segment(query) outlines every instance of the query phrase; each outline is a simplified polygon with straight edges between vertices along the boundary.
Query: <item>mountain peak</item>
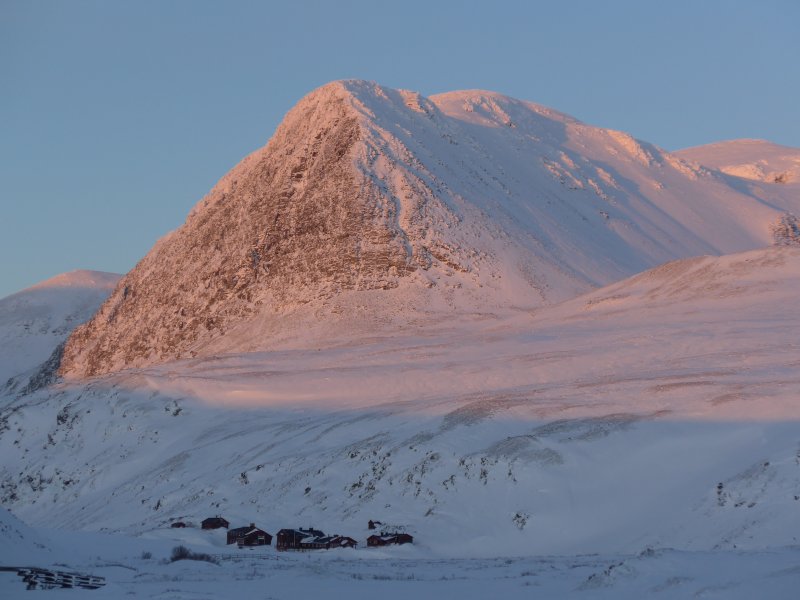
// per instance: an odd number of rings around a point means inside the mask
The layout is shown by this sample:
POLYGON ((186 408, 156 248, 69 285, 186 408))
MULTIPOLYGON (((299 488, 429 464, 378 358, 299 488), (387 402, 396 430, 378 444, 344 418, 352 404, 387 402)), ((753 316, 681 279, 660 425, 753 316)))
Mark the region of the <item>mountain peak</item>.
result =
POLYGON ((73 288, 79 287, 84 288, 103 289, 110 290, 115 286, 122 276, 118 274, 108 272, 88 270, 74 270, 68 272, 62 273, 27 288, 29 290, 55 288, 62 288, 66 287, 73 288))
POLYGON ((334 81, 309 93, 291 109, 268 143, 233 168, 190 213, 184 225, 161 240, 123 280, 93 319, 73 332, 65 349, 60 373, 74 378, 183 358, 309 344, 373 334, 377 330, 475 315, 496 315, 556 302, 672 259, 701 254, 731 252, 768 244, 781 207, 797 201, 770 197, 769 202, 624 133, 592 127, 546 107, 491 92, 470 90, 427 97, 361 80, 334 81))

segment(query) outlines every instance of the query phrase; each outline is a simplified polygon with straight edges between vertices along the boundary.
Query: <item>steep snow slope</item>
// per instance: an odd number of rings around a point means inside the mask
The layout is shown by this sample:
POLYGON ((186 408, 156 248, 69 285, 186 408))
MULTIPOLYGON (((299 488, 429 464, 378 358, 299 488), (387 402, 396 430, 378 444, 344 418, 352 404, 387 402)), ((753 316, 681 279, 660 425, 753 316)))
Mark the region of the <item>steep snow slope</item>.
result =
POLYGON ((0 388, 5 388, 6 393, 21 389, 28 385, 29 380, 75 327, 88 320, 109 295, 121 276, 115 274, 92 271, 74 271, 59 275, 12 295, 0 299, 0 388))
POLYGON ((800 149, 775 144, 764 140, 750 139, 742 139, 715 143, 681 150, 674 153, 681 158, 714 168, 731 175, 744 178, 771 183, 800 183, 800 149))
POLYGON ((623 133, 592 127, 542 106, 483 91, 454 92, 428 98, 359 80, 328 84, 308 95, 289 113, 268 144, 242 161, 195 207, 182 227, 162 239, 126 278, 93 319, 70 336, 60 373, 75 378, 184 358, 245 351, 302 348, 404 327, 410 322, 429 324, 457 315, 495 314, 553 303, 679 257, 740 251, 769 244, 771 227, 785 211, 800 209, 799 196, 753 184, 747 187, 719 173, 690 164, 623 133))
POLYGON ((147 533, 178 517, 196 521, 218 512, 237 522, 257 521, 269 530, 300 524, 359 534, 370 517, 409 527, 423 548, 449 555, 614 552, 637 552, 648 545, 700 549, 757 548, 798 543, 794 523, 800 486, 800 391, 797 296, 800 291, 800 249, 785 247, 674 262, 568 302, 507 318, 460 319, 328 347, 216 356, 136 369, 44 390, 10 403, 0 416, 0 501, 33 524, 51 523, 55 514, 71 527, 147 533))

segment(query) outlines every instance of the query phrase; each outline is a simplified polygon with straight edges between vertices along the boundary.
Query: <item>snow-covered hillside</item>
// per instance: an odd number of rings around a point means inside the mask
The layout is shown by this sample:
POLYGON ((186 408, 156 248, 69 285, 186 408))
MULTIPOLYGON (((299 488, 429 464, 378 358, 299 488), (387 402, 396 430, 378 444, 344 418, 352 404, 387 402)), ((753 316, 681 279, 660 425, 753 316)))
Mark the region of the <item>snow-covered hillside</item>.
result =
MULTIPOLYGON (((89 319, 109 295, 120 278, 117 274, 92 271, 75 271, 59 275, 12 295, 0 299, 0 388, 6 394, 24 389, 55 350, 67 337, 72 330, 89 319)), ((55 360, 52 371, 59 366, 55 360)))
POLYGON ((447 320, 454 314, 495 314, 558 302, 676 258, 749 250, 771 243, 771 228, 785 212, 800 213, 800 196, 788 189, 759 183, 744 186, 721 173, 692 164, 624 133, 590 126, 548 108, 485 91, 452 92, 430 98, 361 81, 333 82, 309 94, 289 113, 268 144, 242 161, 194 208, 184 225, 161 240, 124 280, 93 320, 73 333, 65 350, 61 374, 74 378, 186 358, 230 352, 302 348, 312 343, 334 344, 355 334, 405 328, 410 321, 428 323, 447 320))
POLYGON ((796 301, 800 288, 800 249, 781 247, 716 258, 706 257, 672 263, 565 303, 503 319, 484 317, 463 318, 329 347, 225 355, 181 361, 53 387, 12 402, 3 412, 0 442, 0 501, 33 525, 52 525, 55 514, 72 528, 121 530, 141 534, 156 531, 178 517, 194 522, 218 512, 237 522, 257 521, 269 530, 302 524, 364 537, 370 517, 406 526, 427 551, 447 555, 532 554, 639 551, 648 546, 694 549, 755 548, 797 544, 798 532, 790 526, 800 506, 800 419, 796 301))
POLYGON ((693 161, 735 176, 758 181, 787 184, 800 182, 800 149, 778 145, 764 140, 744 139, 714 143, 685 149, 674 153, 685 160, 693 161))

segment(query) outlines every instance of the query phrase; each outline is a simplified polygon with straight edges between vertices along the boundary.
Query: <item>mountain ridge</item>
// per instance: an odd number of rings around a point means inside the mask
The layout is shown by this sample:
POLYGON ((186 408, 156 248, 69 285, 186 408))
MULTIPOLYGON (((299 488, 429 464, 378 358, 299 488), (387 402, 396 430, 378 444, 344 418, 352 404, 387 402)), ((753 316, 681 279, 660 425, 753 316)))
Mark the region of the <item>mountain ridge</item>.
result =
POLYGON ((696 162, 734 176, 757 181, 787 184, 800 182, 800 149, 773 143, 767 140, 757 139, 736 139, 707 144, 675 151, 675 154, 685 159, 696 162))

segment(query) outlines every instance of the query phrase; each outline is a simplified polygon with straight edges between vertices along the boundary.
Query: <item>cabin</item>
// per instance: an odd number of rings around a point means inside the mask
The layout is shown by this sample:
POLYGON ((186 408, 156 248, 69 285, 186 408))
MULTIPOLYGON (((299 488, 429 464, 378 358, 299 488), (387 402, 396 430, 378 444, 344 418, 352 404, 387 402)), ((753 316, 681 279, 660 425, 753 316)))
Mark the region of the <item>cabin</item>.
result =
POLYGON ((276 549, 280 551, 291 550, 313 550, 339 548, 355 548, 358 544, 356 540, 347 536, 337 535, 327 536, 322 531, 311 528, 307 529, 283 529, 278 532, 276 538, 276 549))
POLYGON ((368 529, 370 530, 376 530, 378 525, 382 525, 382 521, 375 521, 370 519, 368 522, 368 529))
POLYGON ((299 542, 298 547, 299 550, 317 550, 328 549, 328 545, 330 540, 330 536, 311 536, 304 538, 299 542))
POLYGON ((332 536, 322 536, 305 538, 300 541, 299 546, 299 550, 306 550, 323 549, 327 550, 337 548, 353 548, 357 547, 357 541, 347 536, 342 536, 337 534, 332 536))
POLYGON ((328 549, 335 548, 356 548, 358 544, 356 540, 347 536, 336 535, 331 538, 328 544, 328 549))
POLYGON ((272 540, 272 536, 263 530, 256 527, 252 522, 249 526, 229 529, 227 533, 227 544, 237 544, 241 547, 246 546, 256 546, 271 545, 272 540))
POLYGON ((185 522, 179 521, 175 521, 177 522, 173 522, 170 526, 172 528, 184 528, 187 526, 185 522))
POLYGON ((400 545, 408 543, 413 543, 413 536, 405 533, 399 533, 399 532, 388 534, 384 532, 379 535, 372 535, 367 540, 367 546, 372 547, 385 546, 395 544, 400 545))
POLYGON ((219 516, 208 518, 203 520, 201 526, 203 530, 210 529, 217 529, 222 528, 229 529, 229 522, 225 519, 219 516))
POLYGON ((310 540, 323 537, 325 535, 322 531, 311 528, 307 529, 298 528, 300 529, 281 529, 276 535, 276 549, 280 551, 288 550, 315 549, 308 547, 302 546, 303 540, 309 540, 306 544, 310 544, 310 540))

